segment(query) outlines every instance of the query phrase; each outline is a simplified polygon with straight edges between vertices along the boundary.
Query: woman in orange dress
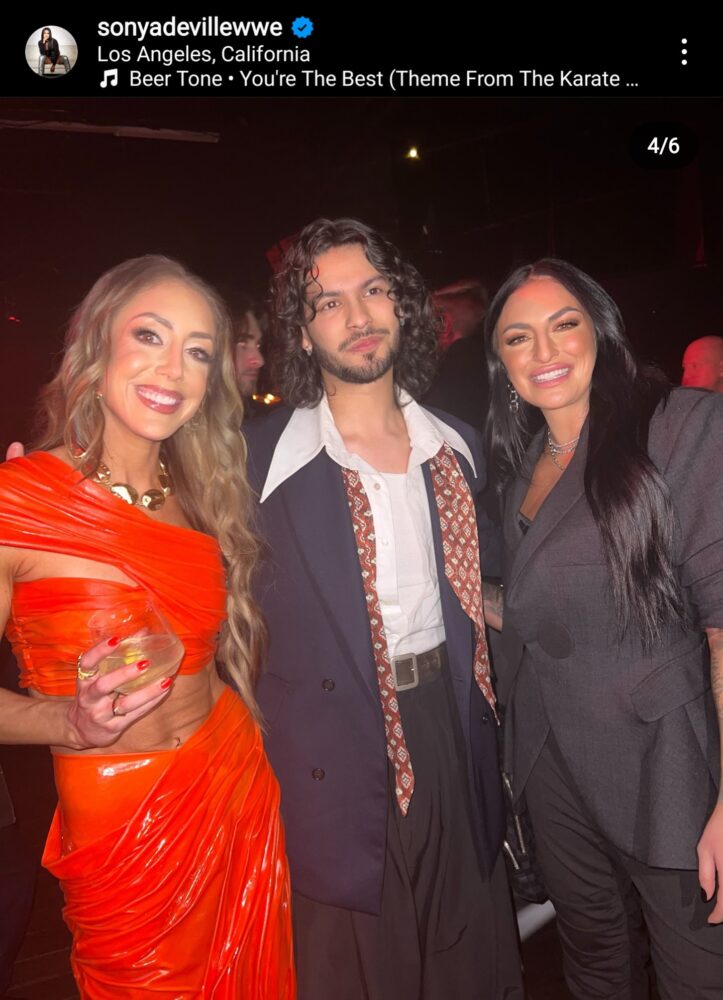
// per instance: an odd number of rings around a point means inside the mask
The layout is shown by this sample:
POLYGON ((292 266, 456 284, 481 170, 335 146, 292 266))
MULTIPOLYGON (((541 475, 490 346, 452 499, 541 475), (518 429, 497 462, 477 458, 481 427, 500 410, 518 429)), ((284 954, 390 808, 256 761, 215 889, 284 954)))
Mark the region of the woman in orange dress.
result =
POLYGON ((9 743, 48 743, 53 754, 59 804, 47 842, 43 863, 61 880, 66 899, 65 918, 73 933, 72 966, 83 998, 199 997, 286 1000, 295 996, 287 872, 277 784, 262 747, 253 686, 263 650, 264 628, 248 587, 258 545, 248 526, 251 507, 239 427, 241 407, 234 380, 228 321, 221 301, 206 284, 166 257, 145 257, 123 263, 100 278, 74 316, 60 373, 44 392, 45 431, 38 451, 0 466, 0 607, 30 698, 0 691, 0 739, 9 743), (150 597, 186 650, 178 671, 124 694, 118 690, 149 667, 145 659, 103 674, 97 667, 118 643, 118 635, 94 646, 88 623, 94 612, 143 603, 150 597))

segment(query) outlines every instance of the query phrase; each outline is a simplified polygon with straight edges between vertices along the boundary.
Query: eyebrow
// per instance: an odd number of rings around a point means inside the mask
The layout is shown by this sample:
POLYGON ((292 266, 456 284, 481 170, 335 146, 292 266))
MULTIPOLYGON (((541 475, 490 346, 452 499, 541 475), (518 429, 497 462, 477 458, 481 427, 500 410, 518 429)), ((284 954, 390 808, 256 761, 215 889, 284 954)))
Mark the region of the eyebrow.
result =
MULTIPOLYGON (((582 316, 582 310, 576 307, 570 306, 565 306, 554 313, 547 318, 547 322, 553 322, 562 315, 570 311, 574 311, 580 313, 582 316)), ((533 329, 531 324, 523 322, 516 322, 507 325, 501 332, 501 336, 511 329, 533 329)))
MULTIPOLYGON (((161 315, 151 311, 147 311, 136 315, 131 318, 131 321, 144 317, 149 317, 153 319, 161 325, 172 331, 174 328, 171 322, 161 315)), ((207 333, 193 331, 190 336, 210 340, 208 341, 214 342, 216 338, 212 335, 207 333)))
MULTIPOLYGON (((380 280, 384 281, 388 280, 383 275, 378 273, 368 279, 358 286, 361 290, 365 289, 375 282, 380 280)), ((336 297, 342 296, 343 292, 339 291, 323 291, 316 297, 315 302, 325 298, 336 297)))

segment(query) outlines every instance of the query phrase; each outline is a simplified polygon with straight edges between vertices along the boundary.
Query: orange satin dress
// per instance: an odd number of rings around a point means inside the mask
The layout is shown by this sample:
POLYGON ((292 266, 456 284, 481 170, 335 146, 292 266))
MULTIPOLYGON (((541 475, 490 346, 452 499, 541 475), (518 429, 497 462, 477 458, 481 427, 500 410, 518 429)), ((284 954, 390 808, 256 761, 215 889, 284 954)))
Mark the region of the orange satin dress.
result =
MULTIPOLYGON (((295 989, 291 938, 289 881, 279 809, 279 788, 264 752, 259 730, 240 698, 227 687, 200 728, 177 750, 129 754, 53 754, 59 804, 49 833, 43 863, 62 883, 66 902, 64 916, 73 934, 72 966, 83 999, 130 998, 293 1000, 295 989)), ((49 578, 15 585, 7 631, 21 669, 21 684, 51 696, 74 694, 77 655, 92 644, 86 622, 95 610, 151 596, 186 647, 180 673, 199 672, 212 658, 225 607, 224 573, 216 541, 201 533, 154 521, 141 511, 117 500, 51 454, 38 453, 0 465, 0 544, 74 555, 117 566, 135 585, 83 578, 49 578)))

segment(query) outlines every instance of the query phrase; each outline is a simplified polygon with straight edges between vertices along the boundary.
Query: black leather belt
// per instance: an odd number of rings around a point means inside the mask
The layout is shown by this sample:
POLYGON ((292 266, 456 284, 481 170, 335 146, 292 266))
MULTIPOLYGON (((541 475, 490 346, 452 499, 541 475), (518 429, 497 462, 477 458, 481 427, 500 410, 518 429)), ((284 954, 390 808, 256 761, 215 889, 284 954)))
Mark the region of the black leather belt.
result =
POLYGON ((415 688, 436 678, 440 674, 446 655, 446 642, 431 650, 420 654, 407 654, 391 658, 391 669, 395 682, 395 688, 398 692, 415 688))

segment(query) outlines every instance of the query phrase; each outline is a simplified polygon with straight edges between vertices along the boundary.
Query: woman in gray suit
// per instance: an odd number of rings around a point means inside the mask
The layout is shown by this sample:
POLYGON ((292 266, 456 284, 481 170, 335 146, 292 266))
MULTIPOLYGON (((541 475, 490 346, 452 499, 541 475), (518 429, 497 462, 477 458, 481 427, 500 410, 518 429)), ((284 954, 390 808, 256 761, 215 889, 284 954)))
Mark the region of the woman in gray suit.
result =
POLYGON ((651 957, 661 998, 674 999, 723 996, 723 924, 723 877, 723 801, 719 797, 723 708, 723 396, 690 389, 674 389, 634 361, 615 302, 587 275, 563 261, 546 260, 514 271, 492 301, 486 322, 491 385, 490 444, 503 480, 505 549, 504 611, 500 594, 488 593, 488 623, 504 618, 504 659, 497 686, 506 710, 506 768, 512 773, 515 796, 525 795, 533 823, 543 873, 558 916, 568 985, 575 998, 648 998, 651 957))

